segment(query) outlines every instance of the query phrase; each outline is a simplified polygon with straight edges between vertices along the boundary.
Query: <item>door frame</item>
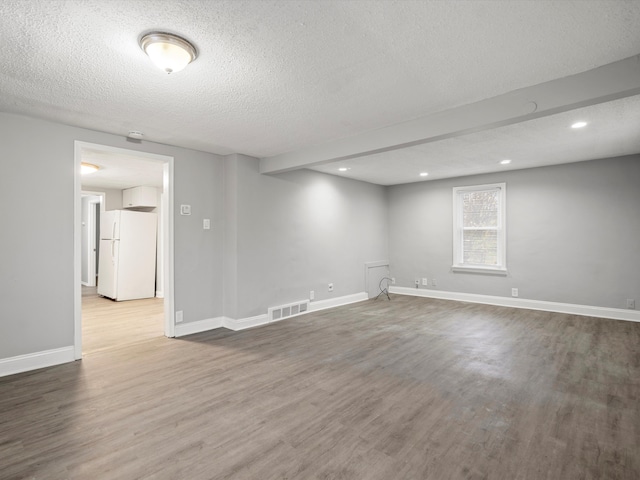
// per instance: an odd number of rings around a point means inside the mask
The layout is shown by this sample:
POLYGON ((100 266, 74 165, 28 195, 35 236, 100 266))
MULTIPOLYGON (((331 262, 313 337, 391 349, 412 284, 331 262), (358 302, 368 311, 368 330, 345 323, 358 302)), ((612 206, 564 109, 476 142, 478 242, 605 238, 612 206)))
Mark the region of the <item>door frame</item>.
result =
POLYGON ((76 360, 82 359, 82 302, 81 279, 81 178, 80 174, 83 149, 99 150, 108 153, 141 157, 163 163, 163 201, 161 215, 161 223, 164 227, 162 232, 162 236, 164 245, 162 254, 163 276, 164 310, 164 335, 168 337, 175 337, 174 309, 174 213, 173 205, 174 199, 174 157, 170 156, 85 142, 76 140, 74 144, 74 265, 74 355, 76 360))
POLYGON ((89 201, 87 205, 93 205, 94 207, 88 211, 87 216, 88 253, 87 264, 87 286, 91 287, 96 286, 96 274, 97 268, 95 251, 97 247, 96 242, 96 230, 97 226, 95 208, 96 203, 100 205, 100 212, 101 214, 105 212, 105 208, 106 196, 105 192, 90 191, 82 190, 81 193, 81 198, 85 196, 99 197, 99 201, 89 201), (91 254, 92 250, 95 254, 91 254))

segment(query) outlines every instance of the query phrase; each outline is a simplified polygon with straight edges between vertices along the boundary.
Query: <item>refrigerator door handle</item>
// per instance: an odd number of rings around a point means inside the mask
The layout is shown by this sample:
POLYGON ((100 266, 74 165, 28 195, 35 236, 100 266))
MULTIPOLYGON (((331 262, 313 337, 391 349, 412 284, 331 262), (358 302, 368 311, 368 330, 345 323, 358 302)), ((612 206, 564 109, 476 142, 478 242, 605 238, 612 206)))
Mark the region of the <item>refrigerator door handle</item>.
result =
POLYGON ((111 250, 112 262, 115 266, 115 240, 111 240, 111 250))
POLYGON ((116 223, 117 222, 113 222, 112 233, 111 239, 115 239, 116 223))

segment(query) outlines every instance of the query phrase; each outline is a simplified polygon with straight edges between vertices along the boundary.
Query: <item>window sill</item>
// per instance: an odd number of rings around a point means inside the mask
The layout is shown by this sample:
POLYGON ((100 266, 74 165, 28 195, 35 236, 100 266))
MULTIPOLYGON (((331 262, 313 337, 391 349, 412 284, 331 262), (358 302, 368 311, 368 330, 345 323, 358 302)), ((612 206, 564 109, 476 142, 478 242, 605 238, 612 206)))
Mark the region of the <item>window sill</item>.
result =
POLYGON ((507 276, 508 272, 506 268, 495 267, 467 266, 455 266, 455 265, 451 267, 453 272, 466 273, 475 273, 493 275, 500 275, 507 276))

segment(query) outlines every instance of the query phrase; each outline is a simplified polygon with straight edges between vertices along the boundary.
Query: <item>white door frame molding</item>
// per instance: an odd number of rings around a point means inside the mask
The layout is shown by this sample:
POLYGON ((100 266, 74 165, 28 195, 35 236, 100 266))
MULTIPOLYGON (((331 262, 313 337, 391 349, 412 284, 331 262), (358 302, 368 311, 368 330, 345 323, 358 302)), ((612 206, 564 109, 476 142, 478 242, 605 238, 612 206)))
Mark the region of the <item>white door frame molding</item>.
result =
POLYGON ((164 315, 164 334, 168 337, 175 337, 174 308, 174 231, 173 200, 174 157, 86 142, 74 141, 74 148, 74 258, 74 353, 75 359, 82 359, 82 303, 81 280, 81 198, 82 194, 80 169, 83 149, 97 150, 108 153, 141 157, 163 163, 163 184, 164 200, 161 213, 164 226, 163 235, 164 244, 162 261, 163 267, 164 315))

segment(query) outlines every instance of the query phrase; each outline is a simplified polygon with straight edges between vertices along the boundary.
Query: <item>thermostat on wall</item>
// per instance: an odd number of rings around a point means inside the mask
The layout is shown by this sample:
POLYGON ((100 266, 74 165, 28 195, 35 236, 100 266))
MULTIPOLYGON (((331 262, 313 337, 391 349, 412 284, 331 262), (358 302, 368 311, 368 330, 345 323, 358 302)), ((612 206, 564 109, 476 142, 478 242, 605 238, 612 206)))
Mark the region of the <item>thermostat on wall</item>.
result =
POLYGON ((180 211, 181 215, 191 215, 191 206, 189 205, 181 205, 180 207, 180 211))

